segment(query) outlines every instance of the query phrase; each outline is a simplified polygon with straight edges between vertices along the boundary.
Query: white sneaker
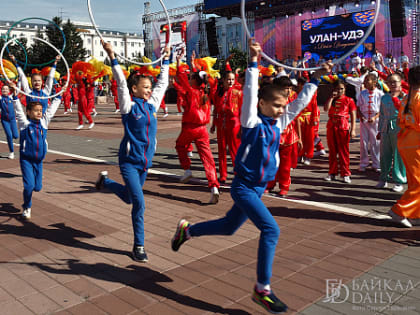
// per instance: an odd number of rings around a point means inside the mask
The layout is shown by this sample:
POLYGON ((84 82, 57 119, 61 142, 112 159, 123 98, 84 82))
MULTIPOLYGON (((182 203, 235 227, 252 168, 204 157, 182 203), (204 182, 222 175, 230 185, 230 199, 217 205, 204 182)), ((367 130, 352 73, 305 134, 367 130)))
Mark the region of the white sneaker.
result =
POLYGON ((70 110, 70 114, 72 112, 72 108, 70 106, 69 112, 70 110))
POLYGON ((98 116, 97 115, 97 112, 95 110, 92 115, 94 117, 98 116))
POLYGON ((93 122, 89 125, 88 129, 92 129, 95 125, 95 123, 93 122))
POLYGON ((388 187, 388 183, 383 181, 379 181, 377 185, 374 187, 379 188, 386 188, 388 187))
POLYGON ((14 152, 10 152, 8 156, 8 159, 14 159, 15 157, 14 152))
POLYGON ((166 118, 169 114, 168 113, 164 113, 163 118, 166 118))
POLYGON ((31 208, 25 208, 27 209, 23 209, 22 216, 25 219, 29 220, 31 217, 31 208))
POLYGON ((324 180, 329 182, 333 180, 335 180, 335 175, 329 175, 325 177, 324 180))
POLYGON ((80 125, 76 128, 75 129, 75 130, 79 130, 83 128, 85 126, 82 124, 80 125))
POLYGON ((187 154, 188 157, 191 158, 193 157, 193 152, 191 151, 190 150, 187 154))
POLYGON ((183 183, 188 183, 192 177, 192 173, 190 169, 186 169, 188 170, 185 170, 184 175, 181 177, 180 182, 183 183))
POLYGON ((68 111, 64 111, 63 115, 67 115, 68 113, 68 111))
POLYGON ((323 148, 322 150, 314 152, 314 156, 325 156, 327 154, 325 150, 323 148))
POLYGON ((303 164, 309 166, 311 163, 310 159, 306 158, 305 158, 303 162, 303 164))
POLYGON ((399 224, 405 227, 410 228, 412 227, 412 225, 408 219, 400 216, 395 213, 391 210, 388 213, 388 214, 394 222, 399 224))
POLYGON ((350 184, 351 183, 351 179, 350 176, 344 176, 343 178, 343 182, 346 183, 350 184))
POLYGON ((219 191, 217 187, 212 187, 211 190, 211 197, 209 203, 212 204, 217 204, 219 200, 219 195, 220 197, 219 191))
POLYGON ((120 111, 120 109, 116 109, 115 112, 115 113, 119 113, 120 111))
POLYGON ((373 168, 373 169, 376 173, 380 173, 381 171, 381 169, 379 168, 373 168))
POLYGON ((402 192, 404 188, 403 185, 399 184, 395 184, 393 188, 391 189, 395 192, 402 192))

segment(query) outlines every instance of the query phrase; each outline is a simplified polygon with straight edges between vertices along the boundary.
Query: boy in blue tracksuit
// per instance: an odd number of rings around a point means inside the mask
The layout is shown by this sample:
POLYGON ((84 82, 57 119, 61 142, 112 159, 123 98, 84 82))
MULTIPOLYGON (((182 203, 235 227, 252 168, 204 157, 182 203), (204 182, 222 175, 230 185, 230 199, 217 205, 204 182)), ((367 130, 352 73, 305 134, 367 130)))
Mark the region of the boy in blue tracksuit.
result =
MULTIPOLYGON (((231 210, 221 219, 199 223, 192 225, 185 220, 180 220, 172 242, 172 250, 177 251, 182 244, 191 237, 207 235, 231 235, 249 218, 261 232, 258 253, 257 276, 257 282, 254 288, 252 299, 271 313, 280 313, 287 310, 287 306, 278 299, 272 292, 270 286, 270 281, 275 250, 280 231, 275 220, 261 199, 265 189, 267 182, 274 179, 279 162, 279 156, 278 152, 280 136, 285 127, 306 107, 317 89, 318 80, 314 80, 306 84, 296 100, 288 105, 287 111, 285 110, 288 100, 288 94, 274 85, 268 85, 261 89, 258 99, 258 81, 259 71, 257 65, 258 57, 261 51, 260 44, 249 42, 251 61, 246 74, 246 81, 243 92, 244 98, 241 115, 242 141, 235 160, 235 176, 231 188, 231 195, 235 203, 231 210)), ((329 65, 324 65, 322 70, 317 71, 313 77, 319 78, 329 65)))
POLYGON ((47 110, 43 115, 43 105, 38 102, 31 102, 27 104, 26 111, 26 116, 23 110, 20 101, 16 95, 16 91, 13 86, 14 92, 13 102, 20 132, 20 163, 22 174, 24 190, 23 195, 24 200, 22 217, 25 219, 31 219, 32 195, 33 191, 39 192, 42 188, 42 181, 43 161, 46 155, 48 147, 47 140, 46 141, 48 126, 56 111, 61 102, 61 97, 54 98, 47 110))
POLYGON ((45 86, 43 90, 42 88, 43 82, 41 73, 31 73, 31 81, 32 89, 30 88, 29 83, 22 69, 16 61, 15 57, 13 55, 9 55, 9 57, 13 62, 16 66, 19 76, 21 83, 21 87, 24 92, 31 95, 31 97, 26 96, 27 104, 31 102, 37 102, 42 104, 42 114, 45 114, 49 104, 48 99, 41 99, 38 97, 47 97, 51 95, 53 84, 56 67, 57 63, 61 58, 61 56, 57 56, 55 61, 53 64, 45 82, 45 86))
POLYGON ((124 135, 119 147, 119 166, 125 185, 120 184, 108 178, 108 171, 101 171, 95 186, 99 190, 104 187, 112 191, 127 204, 132 204, 132 221, 134 236, 134 243, 132 257, 135 261, 147 262, 148 258, 144 248, 144 216, 145 206, 142 188, 146 178, 148 169, 152 166, 152 159, 156 150, 157 113, 169 82, 169 60, 170 50, 168 46, 165 50, 165 55, 161 70, 160 78, 152 91, 152 79, 135 70, 126 80, 116 58, 110 43, 103 43, 103 47, 107 52, 112 64, 113 75, 117 83, 118 91, 118 97, 124 130, 124 135))
POLYGON ((3 85, 1 89, 0 103, 1 121, 3 127, 5 132, 8 144, 9 150, 9 154, 8 159, 14 159, 14 150, 13 139, 18 139, 18 132, 13 104, 12 99, 9 95, 10 91, 9 86, 3 85))

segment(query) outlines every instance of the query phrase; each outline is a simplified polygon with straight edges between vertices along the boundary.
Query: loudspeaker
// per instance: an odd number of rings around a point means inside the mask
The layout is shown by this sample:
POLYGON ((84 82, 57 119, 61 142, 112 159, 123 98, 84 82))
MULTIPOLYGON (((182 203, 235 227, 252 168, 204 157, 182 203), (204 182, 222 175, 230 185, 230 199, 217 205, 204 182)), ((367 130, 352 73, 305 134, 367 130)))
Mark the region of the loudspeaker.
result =
POLYGON ((213 17, 207 22, 206 23, 207 43, 208 49, 211 56, 215 56, 219 55, 219 50, 217 38, 216 29, 216 22, 214 17, 213 17))
POLYGON ((405 11, 405 1, 403 0, 389 0, 390 20, 392 37, 403 37, 407 35, 407 29, 405 11))

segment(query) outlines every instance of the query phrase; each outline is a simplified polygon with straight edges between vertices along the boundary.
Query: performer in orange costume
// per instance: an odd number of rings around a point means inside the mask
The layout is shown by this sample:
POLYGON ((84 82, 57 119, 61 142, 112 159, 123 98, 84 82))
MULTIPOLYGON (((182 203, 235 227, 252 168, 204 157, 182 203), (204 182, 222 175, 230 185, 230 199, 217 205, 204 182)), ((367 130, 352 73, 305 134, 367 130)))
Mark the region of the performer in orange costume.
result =
POLYGON ((410 69, 408 76, 408 82, 410 86, 409 93, 405 103, 400 109, 399 116, 401 130, 398 135, 398 141, 397 145, 400 154, 406 167, 406 171, 408 188, 401 198, 395 204, 389 214, 395 222, 397 222, 406 227, 412 227, 413 223, 417 225, 420 218, 420 65, 410 69))

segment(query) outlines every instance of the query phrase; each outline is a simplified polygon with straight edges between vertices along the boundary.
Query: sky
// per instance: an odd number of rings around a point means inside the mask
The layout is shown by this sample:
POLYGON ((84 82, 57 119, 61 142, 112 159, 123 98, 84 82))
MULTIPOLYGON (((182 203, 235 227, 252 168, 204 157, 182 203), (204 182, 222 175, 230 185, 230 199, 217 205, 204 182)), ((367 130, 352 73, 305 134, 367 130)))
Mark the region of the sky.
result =
MULTIPOLYGON (((90 22, 87 6, 87 0, 18 0, 10 1, 2 0, 2 4, 0 12, 0 20, 15 21, 30 17, 40 17, 51 20, 55 16, 62 17, 65 21, 69 18, 73 21, 77 21, 90 22)), ((144 1, 132 0, 90 0, 91 6, 96 24, 101 28, 126 32, 141 32, 140 23, 144 8, 144 1)), ((196 4, 199 0, 162 0, 168 9, 189 5, 196 4)), ((152 12, 162 11, 162 7, 159 0, 149 0, 152 12)), ((37 23, 36 19, 32 21, 27 21, 37 23)))

